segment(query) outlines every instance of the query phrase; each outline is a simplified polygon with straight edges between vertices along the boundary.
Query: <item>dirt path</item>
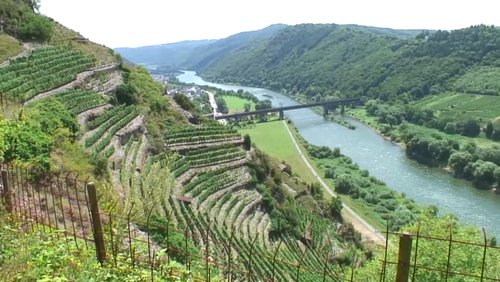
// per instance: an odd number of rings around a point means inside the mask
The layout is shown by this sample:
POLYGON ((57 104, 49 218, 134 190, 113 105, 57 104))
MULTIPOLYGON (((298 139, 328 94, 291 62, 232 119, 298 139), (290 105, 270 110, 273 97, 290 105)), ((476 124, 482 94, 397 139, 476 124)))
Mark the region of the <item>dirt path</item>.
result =
MULTIPOLYGON (((353 224, 354 228, 361 233, 364 240, 368 242, 372 242, 381 245, 385 245, 385 237, 372 226, 364 220, 349 207, 345 204, 343 204, 342 215, 345 220, 353 224)), ((336 195, 328 185, 316 172, 298 145, 285 120, 283 122, 299 154, 308 168, 310 169, 311 173, 315 176, 317 180, 332 197, 336 197, 336 195)))

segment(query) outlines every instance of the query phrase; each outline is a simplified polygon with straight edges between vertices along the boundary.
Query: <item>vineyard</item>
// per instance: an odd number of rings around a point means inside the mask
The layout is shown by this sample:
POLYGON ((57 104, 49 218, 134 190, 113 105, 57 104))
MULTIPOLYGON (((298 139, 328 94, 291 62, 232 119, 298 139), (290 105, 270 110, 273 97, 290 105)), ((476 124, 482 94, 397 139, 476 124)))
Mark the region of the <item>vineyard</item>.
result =
POLYGON ((0 94, 4 97, 10 99, 24 101, 30 99, 39 93, 50 90, 65 84, 75 79, 77 74, 94 67, 96 63, 93 57, 80 52, 65 48, 60 48, 50 47, 33 50, 30 56, 17 58, 4 68, 0 68, 0 94))
MULTIPOLYGON (((137 155, 141 146, 141 140, 130 140, 125 146, 124 154, 120 167, 120 181, 128 190, 133 202, 141 199, 145 202, 155 202, 157 212, 172 222, 178 230, 187 230, 200 250, 210 248, 215 264, 219 260, 230 260, 241 269, 252 268, 256 276, 266 279, 273 277, 280 281, 294 280, 297 274, 307 281, 323 280, 322 274, 325 268, 325 249, 342 248, 339 236, 330 234, 335 228, 330 222, 313 215, 302 209, 298 204, 295 208, 300 221, 300 230, 305 234, 311 234, 305 242, 291 236, 273 237, 270 233, 274 226, 270 215, 262 205, 263 197, 255 187, 254 177, 246 159, 248 154, 237 144, 226 143, 220 144, 220 140, 233 140, 241 137, 230 129, 215 125, 210 126, 191 127, 180 130, 170 130, 166 138, 168 144, 197 144, 191 149, 184 149, 176 152, 168 151, 148 157, 139 174, 136 168, 140 166, 137 155), (300 270, 293 266, 297 264, 301 265, 300 270), (201 141, 209 146, 199 146, 201 141)), ((327 276, 325 281, 335 281, 330 278, 341 271, 328 263, 327 276)), ((220 269, 228 275, 228 269, 220 269)))
POLYGON ((242 139, 237 130, 217 125, 210 125, 197 128, 192 127, 177 129, 173 129, 167 132, 165 136, 165 142, 170 149, 184 149, 200 147, 212 144, 218 144, 242 142, 242 139))
MULTIPOLYGON (((125 107, 120 107, 120 109, 116 111, 112 109, 107 111, 93 121, 89 122, 88 127, 93 129, 88 132, 88 137, 85 139, 84 144, 86 148, 92 148, 92 154, 100 154, 110 143, 114 135, 121 129, 139 115, 138 109, 134 106, 129 106, 125 107)), ((105 155, 110 155, 109 152, 105 155)))
POLYGON ((96 92, 92 91, 75 90, 71 90, 55 95, 55 98, 64 104, 66 108, 76 115, 93 108, 106 104, 106 99, 101 95, 96 92))
MULTIPOLYGON (((96 66, 95 58, 67 48, 49 47, 32 50, 29 56, 13 60, 6 66, 0 69, 0 97, 20 102, 31 101, 23 106, 49 110, 64 107, 67 111, 66 116, 78 118, 79 126, 72 126, 82 148, 96 161, 107 160, 106 167, 111 170, 110 178, 125 206, 145 211, 153 207, 156 215, 169 220, 177 230, 187 230, 195 250, 201 252, 210 248, 214 263, 231 260, 235 268, 245 269, 264 280, 290 281, 299 275, 306 281, 323 280, 322 273, 328 274, 324 281, 333 281, 331 277, 340 271, 325 260, 325 249, 344 248, 343 239, 332 234, 336 227, 329 221, 313 215, 297 205, 293 208, 298 220, 295 226, 298 231, 294 234, 285 232, 275 214, 281 215, 271 195, 281 189, 276 172, 265 182, 257 171, 261 161, 252 150, 247 151, 242 148, 243 138, 236 130, 229 127, 207 122, 196 126, 187 125, 180 127, 169 125, 159 133, 160 146, 153 150, 150 141, 146 124, 148 116, 140 110, 148 107, 133 103, 119 104, 117 95, 112 98, 111 90, 120 83, 128 83, 119 70, 112 67, 99 74, 92 74, 75 82, 77 75, 96 66), (104 90, 101 93, 85 89, 104 90)), ((232 270, 221 267, 222 274, 244 280, 243 276, 232 270)), ((288 176, 283 181, 298 181, 294 177, 288 176)), ((270 164, 262 165, 270 170, 270 164)))

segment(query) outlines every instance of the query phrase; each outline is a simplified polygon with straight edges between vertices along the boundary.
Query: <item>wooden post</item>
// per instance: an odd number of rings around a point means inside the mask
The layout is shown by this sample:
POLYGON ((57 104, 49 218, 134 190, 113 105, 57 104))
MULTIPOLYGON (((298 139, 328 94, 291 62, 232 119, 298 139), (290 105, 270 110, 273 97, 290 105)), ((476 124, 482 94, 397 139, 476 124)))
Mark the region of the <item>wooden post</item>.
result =
POLYGON ((9 213, 12 213, 13 209, 12 202, 12 195, 11 190, 9 184, 7 171, 6 170, 2 170, 1 173, 2 182, 4 195, 3 194, 6 211, 9 213))
POLYGON ((106 253, 104 239, 104 235, 101 222, 99 209, 96 189, 94 184, 95 183, 91 182, 87 184, 87 190, 92 220, 94 240, 96 248, 96 253, 98 261, 102 264, 104 264, 106 257, 106 253))
POLYGON ((397 267, 396 282, 407 282, 409 277, 410 262, 411 254, 412 243, 412 239, 410 234, 402 234, 400 237, 399 245, 398 262, 397 267))

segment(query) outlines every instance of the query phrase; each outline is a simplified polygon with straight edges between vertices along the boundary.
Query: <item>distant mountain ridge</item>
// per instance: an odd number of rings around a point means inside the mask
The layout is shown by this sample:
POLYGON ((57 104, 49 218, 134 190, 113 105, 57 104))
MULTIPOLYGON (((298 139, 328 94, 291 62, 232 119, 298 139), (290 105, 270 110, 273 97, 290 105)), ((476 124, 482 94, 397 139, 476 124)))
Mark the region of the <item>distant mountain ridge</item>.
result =
POLYGON ((279 24, 275 24, 260 30, 243 32, 218 40, 202 40, 184 41, 173 43, 132 48, 115 48, 116 51, 129 60, 137 64, 152 65, 163 65, 184 68, 206 67, 222 56, 236 49, 244 47, 254 41, 267 39, 282 29, 287 25, 279 24))
MULTIPOLYGON (((179 68, 195 70, 208 80, 269 88, 287 93, 291 95, 300 94, 311 100, 318 100, 334 96, 367 96, 388 100, 404 94, 405 99, 417 99, 430 94, 451 91, 477 94, 500 95, 500 84, 497 79, 500 75, 500 29, 490 26, 480 25, 452 31, 401 30, 353 25, 321 24, 300 24, 291 26, 277 25, 256 31, 241 33, 219 40, 190 46, 176 45, 168 45, 169 49, 149 58, 145 63, 154 65, 169 64, 179 68)), ((129 52, 118 51, 125 57, 136 62, 129 52)), ((140 53, 146 51, 136 48, 134 52, 140 53)))
MULTIPOLYGON (((193 40, 171 43, 138 47, 125 47, 115 48, 115 50, 128 60, 137 64, 152 65, 164 65, 172 67, 195 69, 202 69, 209 66, 217 60, 240 48, 247 48, 251 45, 270 38, 281 31, 290 26, 283 24, 273 24, 263 29, 238 33, 222 39, 200 40, 193 40)), ((347 27, 351 27, 382 36, 388 36, 400 38, 412 38, 424 30, 402 30, 355 25, 344 25, 347 27)))

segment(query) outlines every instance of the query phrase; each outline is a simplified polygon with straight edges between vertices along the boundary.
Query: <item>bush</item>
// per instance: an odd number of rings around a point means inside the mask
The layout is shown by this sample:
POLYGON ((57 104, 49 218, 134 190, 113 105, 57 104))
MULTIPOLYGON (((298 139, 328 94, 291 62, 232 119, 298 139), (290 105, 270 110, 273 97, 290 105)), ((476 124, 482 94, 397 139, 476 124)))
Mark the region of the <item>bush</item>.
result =
POLYGON ((53 30, 53 25, 48 18, 43 16, 32 13, 28 13, 22 20, 17 30, 18 36, 21 40, 27 41, 44 42, 49 41, 51 37, 53 30))
POLYGON ((183 109, 187 111, 192 111, 195 107, 193 103, 189 100, 189 98, 184 95, 180 94, 175 94, 173 97, 173 98, 178 105, 183 109))

